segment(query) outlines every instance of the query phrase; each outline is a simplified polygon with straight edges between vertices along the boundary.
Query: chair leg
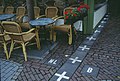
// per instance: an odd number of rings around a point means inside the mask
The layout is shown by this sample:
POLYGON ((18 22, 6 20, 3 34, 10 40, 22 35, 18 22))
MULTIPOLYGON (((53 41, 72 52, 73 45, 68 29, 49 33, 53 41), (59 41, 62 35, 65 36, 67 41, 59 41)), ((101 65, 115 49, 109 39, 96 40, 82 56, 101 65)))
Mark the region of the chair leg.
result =
POLYGON ((9 59, 7 47, 6 43, 4 41, 3 46, 4 44, 4 50, 6 55, 7 61, 9 59))
POLYGON ((14 47, 14 41, 12 39, 11 44, 11 45, 9 53, 9 59, 10 57, 14 47))
POLYGON ((56 32, 53 32, 53 40, 55 43, 56 39, 56 32))
POLYGON ((72 43, 72 29, 70 27, 69 35, 69 39, 68 44, 71 45, 72 43))
POLYGON ((38 33, 38 29, 37 28, 35 32, 36 36, 37 48, 40 49, 41 48, 40 45, 40 41, 38 33))
POLYGON ((41 46, 40 48, 40 40, 37 38, 35 38, 37 45, 37 47, 40 51, 41 46))
POLYGON ((26 61, 27 61, 27 57, 26 48, 24 43, 21 43, 22 47, 25 60, 26 61))
POLYGON ((50 32, 50 40, 52 40, 52 29, 50 32))

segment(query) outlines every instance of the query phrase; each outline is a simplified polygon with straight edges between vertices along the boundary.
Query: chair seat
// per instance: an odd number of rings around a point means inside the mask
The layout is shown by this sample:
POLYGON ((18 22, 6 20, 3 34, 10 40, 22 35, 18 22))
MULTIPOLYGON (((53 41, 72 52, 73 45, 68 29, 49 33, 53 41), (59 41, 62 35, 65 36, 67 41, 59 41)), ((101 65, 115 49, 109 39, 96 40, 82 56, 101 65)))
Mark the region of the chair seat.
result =
MULTIPOLYGON (((8 36, 10 35, 4 35, 4 40, 7 41, 11 40, 12 39, 8 36)), ((3 43, 4 42, 2 37, 1 39, 0 37, 0 43, 3 43)))
POLYGON ((35 37, 35 34, 33 33, 28 33, 30 34, 23 35, 23 38, 25 42, 29 41, 35 37))
POLYGON ((27 22, 19 24, 21 25, 22 29, 30 29, 30 24, 27 22))
POLYGON ((71 27, 71 25, 58 25, 60 26, 56 26, 52 27, 55 29, 53 30, 59 30, 65 32, 69 32, 69 31, 71 27))

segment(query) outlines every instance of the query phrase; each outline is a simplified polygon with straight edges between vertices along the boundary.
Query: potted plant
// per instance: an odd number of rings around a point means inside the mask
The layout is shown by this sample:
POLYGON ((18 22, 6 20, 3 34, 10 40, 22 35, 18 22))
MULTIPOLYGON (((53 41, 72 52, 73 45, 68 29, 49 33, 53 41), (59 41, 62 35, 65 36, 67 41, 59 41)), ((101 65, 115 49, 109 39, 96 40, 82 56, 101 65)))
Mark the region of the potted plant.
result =
POLYGON ((65 12, 64 15, 65 19, 65 23, 68 24, 74 23, 79 20, 85 17, 86 15, 87 17, 87 14, 89 7, 87 4, 81 3, 78 7, 72 8, 74 9, 69 12, 65 12))

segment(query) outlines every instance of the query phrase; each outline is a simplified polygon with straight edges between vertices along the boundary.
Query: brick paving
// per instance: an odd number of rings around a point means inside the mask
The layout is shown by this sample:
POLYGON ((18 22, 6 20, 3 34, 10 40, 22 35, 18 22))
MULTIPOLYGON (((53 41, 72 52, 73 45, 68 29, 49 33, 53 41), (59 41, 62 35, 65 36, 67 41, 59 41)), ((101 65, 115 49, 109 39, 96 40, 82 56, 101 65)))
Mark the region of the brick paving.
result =
MULTIPOLYGON (((120 17, 112 18, 107 24, 100 34, 98 38, 95 40, 94 45, 92 41, 89 45, 93 44, 90 50, 88 50, 87 56, 83 59, 79 66, 72 76, 73 77, 70 77, 69 81, 120 81, 120 26, 119 28, 120 22, 120 17), (85 65, 90 66, 97 67, 99 71, 98 72, 97 76, 86 75, 82 73, 83 67, 87 66, 85 65)), ((73 54, 74 57, 74 53, 72 53, 72 46, 67 45, 66 42, 68 42, 64 38, 60 40, 65 42, 60 42, 55 48, 55 49, 50 52, 48 56, 41 60, 39 59, 31 59, 29 58, 27 62, 24 62, 24 61, 23 57, 13 56, 9 59, 21 64, 22 64, 22 69, 20 68, 17 70, 14 76, 15 77, 12 77, 11 81, 50 81, 53 76, 67 61, 73 54), (50 64, 48 63, 51 59, 54 59, 52 63, 54 64, 50 64), (57 65, 54 65, 56 61, 57 65), (18 73, 19 72, 21 73, 18 73)), ((75 49, 77 49, 81 43, 81 41, 77 41, 75 44, 75 49)), ((6 58, 5 57, 3 53, 1 54, 2 58, 6 58)), ((83 41, 86 43, 88 42, 83 41)), ((64 79, 60 80, 63 81, 63 80, 64 79)))
POLYGON ((114 81, 120 81, 120 77, 119 79, 120 73, 120 60, 119 62, 120 58, 120 26, 119 28, 120 24, 120 17, 114 19, 112 19, 109 21, 107 25, 99 36, 98 38, 91 48, 86 57, 82 63, 74 74, 71 78, 70 81, 111 81, 109 80, 114 81), (99 72, 97 77, 87 76, 81 74, 81 71, 84 66, 85 65, 93 65, 100 68, 99 72))

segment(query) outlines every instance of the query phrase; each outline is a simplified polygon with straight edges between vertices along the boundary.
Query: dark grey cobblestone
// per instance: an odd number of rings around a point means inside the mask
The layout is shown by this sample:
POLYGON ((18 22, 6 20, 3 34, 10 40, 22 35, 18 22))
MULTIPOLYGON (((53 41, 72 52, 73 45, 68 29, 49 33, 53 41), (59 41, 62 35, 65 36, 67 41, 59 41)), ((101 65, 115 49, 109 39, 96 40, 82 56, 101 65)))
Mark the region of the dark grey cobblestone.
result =
MULTIPOLYGON (((48 81, 52 75, 56 72, 57 69, 53 67, 41 64, 40 63, 39 67, 35 68, 36 67, 31 67, 24 65, 23 70, 19 75, 16 80, 17 81, 42 81, 44 79, 46 81, 48 81)), ((32 63, 31 66, 34 66, 32 64, 34 63, 32 63)))

